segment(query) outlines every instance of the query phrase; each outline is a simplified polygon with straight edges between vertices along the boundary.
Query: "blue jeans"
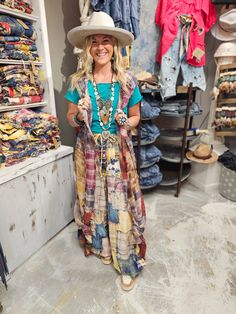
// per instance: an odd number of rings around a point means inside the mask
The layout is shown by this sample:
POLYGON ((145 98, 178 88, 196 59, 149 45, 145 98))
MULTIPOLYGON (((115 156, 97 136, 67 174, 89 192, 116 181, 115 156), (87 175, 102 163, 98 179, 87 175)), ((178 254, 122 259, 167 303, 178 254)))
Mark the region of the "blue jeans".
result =
POLYGON ((206 81, 203 66, 199 67, 193 66, 187 63, 185 57, 181 62, 179 59, 180 39, 181 29, 181 25, 180 25, 177 36, 169 49, 166 53, 162 58, 161 64, 160 75, 161 95, 163 100, 168 97, 176 96, 176 91, 177 79, 181 68, 183 79, 183 85, 186 86, 191 82, 193 83, 193 87, 197 87, 204 91, 206 88, 206 81))
POLYGON ((162 179, 162 175, 163 176, 157 164, 147 168, 141 169, 140 174, 140 185, 143 187, 147 187, 156 185, 160 183, 162 179))
MULTIPOLYGON (((150 145, 141 146, 140 154, 141 164, 140 163, 141 168, 144 168, 149 166, 152 165, 160 160, 161 155, 162 155, 160 151, 154 144, 150 144, 150 145)), ((137 155, 138 152, 138 148, 134 146, 134 150, 137 155)))

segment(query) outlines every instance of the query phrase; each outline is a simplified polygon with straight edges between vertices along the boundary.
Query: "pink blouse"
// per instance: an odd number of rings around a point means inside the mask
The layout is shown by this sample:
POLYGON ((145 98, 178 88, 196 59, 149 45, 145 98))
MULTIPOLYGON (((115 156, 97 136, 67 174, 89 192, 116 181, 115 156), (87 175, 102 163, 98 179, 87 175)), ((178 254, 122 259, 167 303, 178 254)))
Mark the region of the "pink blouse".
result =
POLYGON ((157 57, 158 62, 160 63, 163 55, 167 52, 177 35, 180 22, 180 16, 184 14, 191 15, 192 21, 190 28, 190 33, 189 42, 186 59, 187 63, 196 66, 201 66, 205 65, 205 48, 204 41, 205 33, 209 31, 216 21, 216 12, 215 5, 211 3, 211 0, 158 0, 158 3, 156 11, 155 22, 158 25, 162 32, 162 36, 157 57))

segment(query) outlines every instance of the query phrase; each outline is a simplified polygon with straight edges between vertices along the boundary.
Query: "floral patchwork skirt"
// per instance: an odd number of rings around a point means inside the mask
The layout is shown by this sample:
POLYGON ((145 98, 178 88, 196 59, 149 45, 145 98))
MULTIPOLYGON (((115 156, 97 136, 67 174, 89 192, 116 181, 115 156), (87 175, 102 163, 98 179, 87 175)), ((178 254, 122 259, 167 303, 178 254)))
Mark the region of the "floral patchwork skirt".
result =
POLYGON ((146 249, 146 243, 143 235, 146 218, 144 203, 139 184, 135 161, 128 146, 124 145, 122 150, 121 139, 120 135, 110 135, 104 138, 101 134, 94 135, 95 142, 90 145, 86 144, 86 149, 84 149, 83 143, 78 139, 75 151, 75 164, 77 187, 77 200, 75 208, 75 220, 81 231, 80 236, 80 241, 85 250, 85 255, 95 254, 101 257, 112 258, 115 269, 121 273, 129 275, 133 277, 137 276, 143 268, 146 249))

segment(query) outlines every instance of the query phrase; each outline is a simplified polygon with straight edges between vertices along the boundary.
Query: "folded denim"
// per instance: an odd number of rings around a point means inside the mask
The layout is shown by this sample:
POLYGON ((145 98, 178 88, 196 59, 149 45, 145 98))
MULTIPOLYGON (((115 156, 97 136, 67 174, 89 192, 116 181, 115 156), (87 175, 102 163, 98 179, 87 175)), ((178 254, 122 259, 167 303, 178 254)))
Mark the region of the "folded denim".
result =
MULTIPOLYGON (((140 155, 141 162, 140 167, 143 168, 152 165, 160 160, 161 154, 160 150, 153 144, 149 144, 151 145, 142 146, 141 148, 140 155)), ((137 147, 134 147, 134 148, 136 155, 138 150, 137 147)))
MULTIPOLYGON (((155 141, 160 134, 159 128, 153 123, 150 121, 146 122, 142 122, 140 128, 140 133, 141 143, 142 145, 149 144, 155 142, 155 141)), ((136 145, 137 145, 138 139, 137 141, 137 136, 134 136, 133 139, 133 144, 136 145)))
POLYGON ((143 99, 144 100, 149 103, 150 106, 155 107, 159 107, 159 105, 161 101, 159 100, 158 100, 150 94, 144 94, 143 99))
POLYGON ((153 165, 153 166, 141 169, 140 174, 140 185, 143 187, 153 186, 158 184, 161 182, 162 178, 162 174, 157 164, 153 165))
MULTIPOLYGON (((160 106, 161 113, 168 113, 181 114, 185 114, 187 106, 187 100, 182 100, 180 101, 175 101, 177 102, 169 101, 162 102, 161 101, 160 106)), ((193 102, 191 107, 190 110, 190 114, 192 115, 196 115, 201 113, 202 111, 201 105, 196 102, 193 102)))
POLYGON ((160 112, 160 108, 156 106, 152 106, 149 102, 149 101, 144 98, 143 99, 141 105, 141 115, 142 119, 154 119, 158 117, 160 112))
POLYGON ((17 18, 11 16, 5 15, 0 15, 0 34, 2 35, 13 36, 28 37, 26 38, 36 39, 36 34, 33 25, 31 21, 25 20, 23 21, 17 18), (27 25, 25 27, 22 26, 22 22, 27 25))

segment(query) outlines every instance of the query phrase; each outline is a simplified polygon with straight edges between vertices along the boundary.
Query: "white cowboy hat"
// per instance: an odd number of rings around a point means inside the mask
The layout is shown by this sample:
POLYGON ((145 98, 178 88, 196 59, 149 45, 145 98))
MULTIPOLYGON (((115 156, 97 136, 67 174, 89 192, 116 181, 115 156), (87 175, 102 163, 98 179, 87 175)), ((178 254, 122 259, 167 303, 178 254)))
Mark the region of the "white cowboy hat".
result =
POLYGON ((224 42, 219 45, 214 54, 215 61, 217 65, 233 63, 236 61, 236 41, 232 41, 230 42, 224 42))
POLYGON ((236 8, 232 8, 232 6, 230 6, 227 10, 225 6, 223 6, 220 12, 220 17, 219 15, 218 20, 215 25, 211 28, 211 32, 214 37, 219 40, 224 41, 228 41, 236 39, 236 8))
POLYGON ((236 41, 231 41, 233 42, 224 42, 219 45, 214 54, 214 56, 215 58, 229 56, 236 56, 236 41))
POLYGON ((101 12, 93 12, 90 17, 86 25, 79 26, 72 29, 68 32, 67 37, 70 43, 75 47, 82 48, 86 38, 91 35, 100 34, 111 35, 117 39, 121 47, 124 47, 129 45, 133 42, 134 38, 133 34, 126 30, 119 28, 115 27, 113 19, 109 15, 104 12, 100 11, 101 12))

